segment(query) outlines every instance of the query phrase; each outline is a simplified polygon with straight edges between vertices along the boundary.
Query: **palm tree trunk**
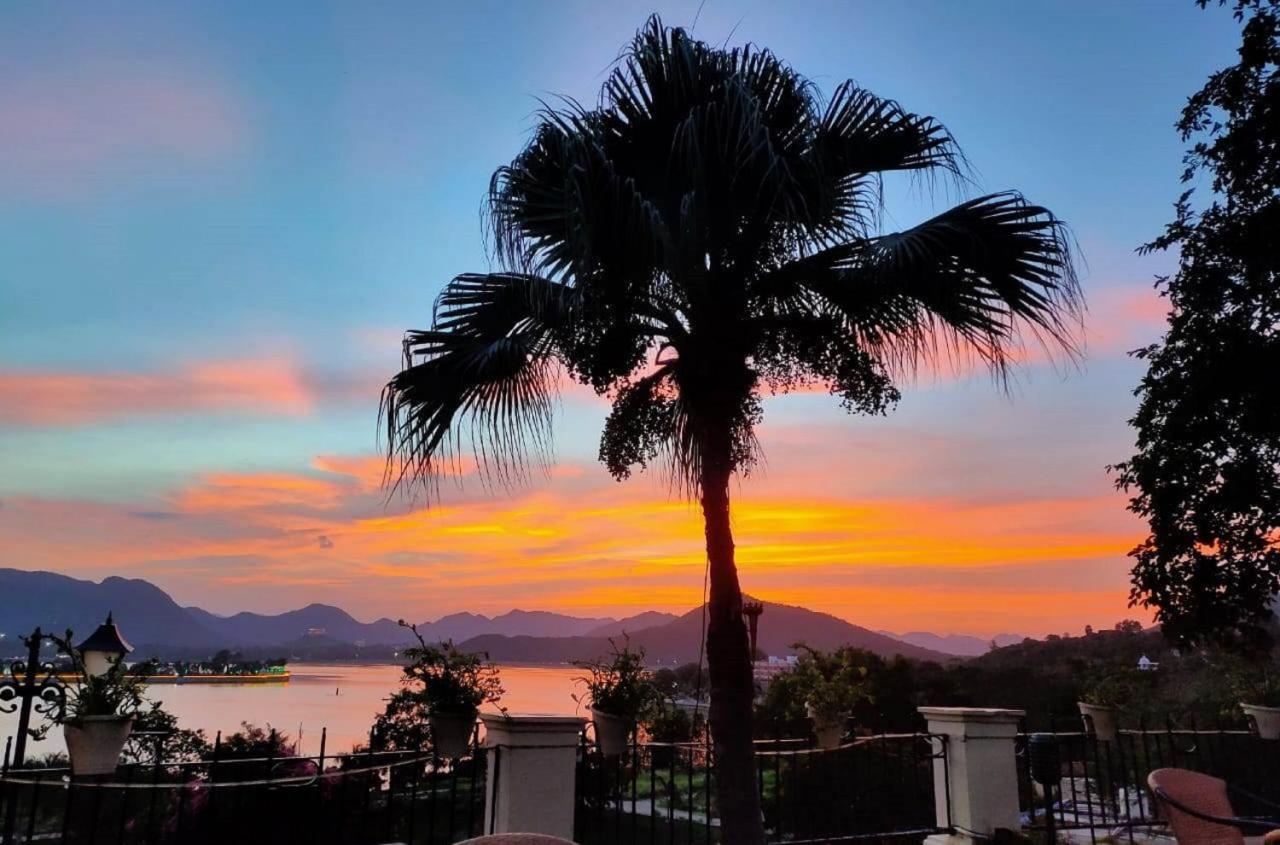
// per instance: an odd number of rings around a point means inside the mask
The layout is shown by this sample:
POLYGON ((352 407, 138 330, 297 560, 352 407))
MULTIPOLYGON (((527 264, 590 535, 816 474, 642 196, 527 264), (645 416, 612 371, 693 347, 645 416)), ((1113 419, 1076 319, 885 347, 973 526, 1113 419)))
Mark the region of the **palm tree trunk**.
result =
MULTIPOLYGON (((701 487, 710 580, 707 638, 707 653, 711 696, 709 722, 711 731, 722 840, 727 845, 763 845, 765 840, 753 745, 752 714, 754 687, 747 629, 741 614, 742 598, 735 564, 728 491, 730 473, 728 462, 704 454, 701 487)), ((723 445, 727 459, 728 436, 723 445)))

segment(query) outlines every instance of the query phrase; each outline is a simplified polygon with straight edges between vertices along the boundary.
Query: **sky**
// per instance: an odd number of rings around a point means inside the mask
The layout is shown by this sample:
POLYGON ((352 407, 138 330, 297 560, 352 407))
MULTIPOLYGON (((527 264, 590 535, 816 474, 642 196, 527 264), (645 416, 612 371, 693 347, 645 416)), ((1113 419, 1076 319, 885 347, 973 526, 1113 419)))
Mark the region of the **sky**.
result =
MULTIPOLYGON (((1176 257, 1135 253, 1172 215, 1183 145, 1172 127, 1184 99, 1233 56, 1239 32, 1228 11, 1181 2, 677 2, 306 3, 6 4, 0 11, 0 566, 51 570, 83 578, 140 577, 213 612, 279 612, 321 600, 361 617, 432 619, 453 611, 501 612, 515 607, 597 615, 687 609, 701 601, 704 562, 699 514, 655 472, 619 485, 595 459, 606 400, 571 386, 560 396, 554 464, 518 490, 491 490, 467 473, 434 504, 386 494, 377 434, 378 389, 398 368, 402 331, 428 326, 434 297, 453 274, 492 268, 479 217, 490 174, 529 139, 541 98, 562 94, 593 103, 612 61, 651 11, 711 42, 766 45, 829 93, 846 78, 940 120, 954 134, 974 170, 969 195, 1015 187, 1068 222, 1079 247, 1087 310, 1082 362, 1057 362, 1031 351, 1007 391, 979 371, 935 371, 904 385, 901 405, 887 418, 850 417, 821 392, 768 399, 760 435, 767 462, 734 485, 734 522, 743 589, 759 598, 805 605, 878 630, 1046 635, 1145 615, 1127 608, 1127 552, 1144 533, 1104 468, 1130 455, 1138 364, 1125 353, 1160 337, 1164 308, 1151 283, 1176 257)), ((890 180, 885 230, 904 228, 961 197, 890 180)))

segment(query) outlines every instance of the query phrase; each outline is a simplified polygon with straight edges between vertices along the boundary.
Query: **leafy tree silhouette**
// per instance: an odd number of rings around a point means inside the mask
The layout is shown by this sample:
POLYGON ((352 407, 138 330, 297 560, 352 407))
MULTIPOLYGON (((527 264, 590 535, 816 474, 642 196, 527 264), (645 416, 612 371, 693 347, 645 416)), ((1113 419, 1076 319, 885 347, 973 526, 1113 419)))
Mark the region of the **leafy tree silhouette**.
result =
POLYGON ((563 371, 612 399, 599 456, 617 479, 661 459, 675 485, 702 504, 709 569, 707 648, 711 694, 710 719, 724 840, 747 845, 764 841, 752 746, 752 672, 730 521, 730 478, 748 471, 756 456, 762 392, 825 384, 851 412, 885 413, 900 396, 893 377, 908 375, 923 361, 981 360, 1003 379, 1017 345, 1034 338, 1050 349, 1070 349, 1081 302, 1063 226, 1046 210, 1008 192, 975 198, 905 231, 877 236, 883 173, 903 172, 964 182, 962 157, 941 124, 846 82, 822 100, 813 84, 765 49, 716 49, 652 17, 638 33, 604 83, 598 107, 546 106, 529 146, 492 178, 489 200, 494 248, 502 270, 457 276, 438 298, 432 329, 406 334, 404 368, 385 388, 382 401, 392 485, 420 480, 430 493, 468 440, 486 477, 501 484, 517 482, 547 457, 556 378, 563 371))
POLYGON ((1138 388, 1139 408, 1131 423, 1137 431, 1137 454, 1114 467, 1118 487, 1133 493, 1129 508, 1149 523, 1150 535, 1133 551, 1131 603, 1153 608, 1165 634, 1179 642, 1211 639, 1247 649, 1270 646, 1273 596, 1280 590, 1280 551, 1275 544, 1280 525, 1280 410, 1274 375, 1280 368, 1280 152, 1280 32, 1276 0, 1238 0, 1234 14, 1244 22, 1239 63, 1215 73, 1187 102, 1177 126, 1184 140, 1196 139, 1185 157, 1185 184, 1202 175, 1211 178, 1212 200, 1202 212, 1192 210, 1190 189, 1175 203, 1175 220, 1144 251, 1178 248, 1180 256, 1177 274, 1157 281, 1171 308, 1163 341, 1132 353, 1149 367, 1138 388))

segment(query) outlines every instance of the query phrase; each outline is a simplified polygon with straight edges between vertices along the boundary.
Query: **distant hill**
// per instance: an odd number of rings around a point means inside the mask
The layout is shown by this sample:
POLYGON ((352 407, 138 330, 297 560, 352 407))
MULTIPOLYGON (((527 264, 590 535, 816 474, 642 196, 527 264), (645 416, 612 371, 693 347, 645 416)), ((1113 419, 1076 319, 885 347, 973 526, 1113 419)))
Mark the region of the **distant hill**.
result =
MULTIPOLYGON (((823 613, 788 605, 764 602, 764 612, 759 622, 758 647, 764 654, 781 655, 795 653, 793 643, 802 642, 814 648, 829 650, 846 645, 863 648, 885 657, 900 655, 914 659, 941 662, 952 660, 953 656, 901 641, 823 613)), ((534 637, 507 637, 487 635, 464 641, 460 646, 466 650, 487 652, 494 661, 559 662, 593 659, 607 655, 610 647, 607 637, 595 636, 558 638, 534 637)), ((630 632, 629 645, 644 649, 648 662, 674 664, 696 661, 700 654, 704 618, 700 607, 666 623, 630 632)))
POLYGON ((124 632, 133 645, 170 644, 177 646, 194 646, 219 642, 219 636, 177 604, 159 588, 144 580, 109 577, 98 583, 49 572, 0 568, 0 596, 4 597, 0 610, 0 630, 10 642, 40 626, 48 633, 62 634, 70 627, 78 638, 87 636, 113 612, 118 620, 125 621, 124 632))
POLYGON ((216 633, 220 641, 232 646, 261 646, 285 643, 303 637, 310 631, 322 631, 324 635, 334 640, 350 643, 358 642, 395 644, 411 641, 412 635, 392 620, 383 618, 370 623, 361 623, 340 608, 316 603, 297 610, 275 615, 268 615, 244 612, 227 617, 218 616, 196 607, 185 609, 206 628, 216 633))
POLYGON ((678 617, 674 614, 656 611, 647 611, 639 614, 614 621, 593 628, 585 632, 585 636, 594 637, 617 637, 626 634, 632 634, 648 628, 660 626, 675 621, 678 617))
POLYGON ((1025 638, 1021 635, 1004 633, 988 639, 967 635, 954 634, 944 635, 916 631, 898 634, 881 630, 882 634, 925 648, 955 656, 974 657, 982 655, 990 651, 992 642, 998 647, 1020 643, 1025 638))
MULTIPOLYGON (((97 583, 48 572, 0 569, 0 596, 7 597, 0 613, 0 646, 12 651, 17 637, 40 625, 47 631, 63 631, 68 627, 84 637, 113 611, 126 637, 146 656, 183 655, 226 648, 341 657, 344 647, 351 656, 389 654, 412 639, 412 634, 387 617, 363 623, 339 607, 318 603, 280 614, 238 613, 225 617, 197 607, 181 607, 161 589, 144 580, 109 577, 97 583)), ((471 650, 488 651, 496 661, 559 662, 604 656, 609 650, 609 638, 626 633, 634 645, 645 648, 650 660, 666 663, 696 661, 702 637, 702 609, 697 608, 679 616, 653 611, 621 619, 571 616, 554 612, 514 610, 493 617, 459 612, 417 626, 427 641, 453 640, 471 650)), ((800 641, 823 650, 851 644, 887 656, 898 654, 922 660, 948 661, 951 655, 863 628, 830 615, 792 606, 766 602, 759 629, 761 652, 778 655, 792 653, 792 644, 800 641)))

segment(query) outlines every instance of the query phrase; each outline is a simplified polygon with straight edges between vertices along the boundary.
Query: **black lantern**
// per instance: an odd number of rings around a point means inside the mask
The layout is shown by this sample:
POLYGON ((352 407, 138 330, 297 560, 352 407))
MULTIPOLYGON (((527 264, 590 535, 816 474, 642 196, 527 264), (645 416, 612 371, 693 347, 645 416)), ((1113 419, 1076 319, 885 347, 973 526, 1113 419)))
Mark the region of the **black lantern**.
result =
POLYGON ((83 661, 86 673, 92 677, 100 677, 106 675, 124 656, 133 651, 133 647, 124 639, 109 612, 106 622, 101 625, 86 639, 76 647, 83 661))

